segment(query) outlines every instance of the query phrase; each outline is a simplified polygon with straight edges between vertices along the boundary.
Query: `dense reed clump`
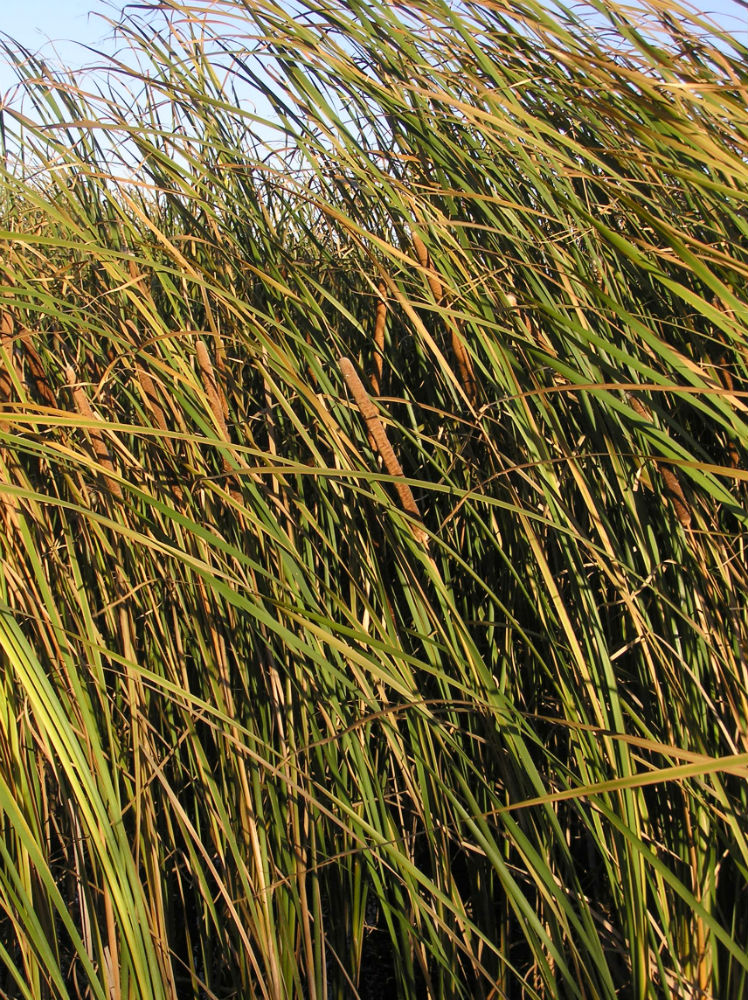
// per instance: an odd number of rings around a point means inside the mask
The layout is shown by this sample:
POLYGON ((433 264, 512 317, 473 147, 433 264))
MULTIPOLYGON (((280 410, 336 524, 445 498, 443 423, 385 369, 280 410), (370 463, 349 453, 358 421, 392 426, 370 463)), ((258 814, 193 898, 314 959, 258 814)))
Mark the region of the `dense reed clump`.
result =
POLYGON ((746 484, 748 52, 673 4, 553 10, 532 0, 280 3, 275 0, 163 0, 136 4, 118 27, 119 52, 94 76, 53 75, 43 62, 7 43, 24 87, 2 114, 0 302, 0 995, 40 998, 520 998, 741 1000, 748 970, 746 484))

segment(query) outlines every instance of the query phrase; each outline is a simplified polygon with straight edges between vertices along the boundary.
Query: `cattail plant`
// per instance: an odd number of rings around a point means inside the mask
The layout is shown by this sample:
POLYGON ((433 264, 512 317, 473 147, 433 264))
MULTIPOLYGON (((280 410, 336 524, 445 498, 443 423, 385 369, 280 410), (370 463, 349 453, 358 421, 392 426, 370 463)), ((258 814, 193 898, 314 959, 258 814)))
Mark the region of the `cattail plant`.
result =
POLYGON ((115 60, 101 59, 94 82, 1 41, 22 80, 0 110, 0 515, 0 996, 106 1000, 359 1000, 498 1000, 742 1000, 746 994, 748 753, 746 512, 748 248, 744 238, 747 195, 746 48, 673 0, 580 8, 532 1, 284 4, 276 0, 144 0, 122 13, 115 60))

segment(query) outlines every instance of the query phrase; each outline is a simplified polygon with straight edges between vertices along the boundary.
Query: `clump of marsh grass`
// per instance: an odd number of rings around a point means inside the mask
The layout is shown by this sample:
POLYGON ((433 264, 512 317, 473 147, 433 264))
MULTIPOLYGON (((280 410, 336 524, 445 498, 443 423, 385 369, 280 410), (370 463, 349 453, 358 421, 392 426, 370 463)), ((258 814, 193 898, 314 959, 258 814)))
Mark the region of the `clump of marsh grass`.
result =
POLYGON ((585 15, 532 2, 281 5, 269 0, 162 1, 134 5, 119 26, 120 52, 97 77, 59 76, 14 46, 24 104, 3 106, 0 299, 0 639, 0 993, 30 997, 265 998, 718 998, 745 996, 748 718, 746 568, 746 51, 681 6, 599 4, 585 15))

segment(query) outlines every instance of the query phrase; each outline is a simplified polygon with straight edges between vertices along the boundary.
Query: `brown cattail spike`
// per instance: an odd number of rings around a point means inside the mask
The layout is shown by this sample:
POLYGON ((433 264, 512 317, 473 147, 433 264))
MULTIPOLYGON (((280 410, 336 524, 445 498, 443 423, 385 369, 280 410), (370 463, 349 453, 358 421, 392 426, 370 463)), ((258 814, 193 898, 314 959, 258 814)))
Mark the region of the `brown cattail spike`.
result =
POLYGON ((651 421, 651 415, 638 398, 634 395, 628 394, 628 401, 633 410, 643 419, 651 421))
POLYGON ((132 258, 128 258, 128 271, 134 286, 140 294, 146 296, 148 293, 148 286, 145 278, 139 271, 135 262, 132 258))
POLYGON ((370 377, 372 388, 375 395, 380 395, 383 366, 385 330, 386 325, 387 307, 385 298, 386 288, 385 282, 380 282, 378 286, 379 299, 377 303, 375 324, 374 343, 375 348, 374 363, 375 370, 370 377))
POLYGON ((19 335, 24 348, 28 364, 29 377, 28 381, 38 396, 42 398, 46 405, 56 408, 57 402, 54 394, 49 384, 43 364, 34 344, 29 330, 23 329, 19 335))
MULTIPOLYGON (((4 311, 0 313, 0 405, 8 402, 12 399, 13 381, 13 344, 14 322, 10 313, 4 311)), ((5 496, 2 489, 2 485, 11 475, 10 468, 14 464, 13 455, 6 449, 0 446, 0 524, 6 534, 18 523, 16 515, 18 504, 17 499, 11 495, 5 496)))
MULTIPOLYGON (((450 331, 452 349, 456 360, 461 384, 470 402, 474 404, 477 398, 477 388, 474 370, 471 359, 463 342, 458 326, 454 320, 449 320, 447 324, 450 331)), ((420 266, 424 269, 432 294, 437 305, 441 303, 444 296, 444 288, 431 264, 429 251, 418 234, 413 232, 412 238, 414 247, 420 266)))
POLYGON ((13 380, 12 373, 14 372, 13 357, 14 335, 15 323, 10 313, 3 310, 0 314, 0 353, 0 404, 11 401, 12 396, 13 380))
MULTIPOLYGON (((729 366, 727 355, 723 354, 718 360, 717 365, 717 374, 720 381, 729 394, 734 393, 734 381, 729 366)), ((733 468, 739 468, 740 464, 740 454, 737 441, 731 438, 727 443, 727 460, 729 465, 733 468)))
POLYGON ((227 406, 221 389, 217 382, 207 348, 202 340, 198 338, 196 345, 196 350, 198 362, 209 404, 218 428, 224 441, 230 441, 225 416, 227 406))
MULTIPOLYGON (((67 384, 72 394, 75 407, 78 413, 94 424, 98 419, 93 410, 82 386, 77 381, 73 368, 69 365, 66 369, 67 384)), ((101 467, 113 473, 114 469, 103 435, 97 427, 92 426, 86 430, 91 441, 95 458, 101 467)), ((111 491, 118 499, 122 500, 122 491, 116 480, 107 477, 107 482, 111 491)))
POLYGON ((168 431, 168 426, 165 418, 165 414, 160 402, 153 380, 149 372, 144 368, 136 364, 136 372, 138 381, 142 391, 143 397, 156 425, 161 431, 168 431))
POLYGON ((441 302, 443 295, 443 287, 438 277, 431 265, 429 252, 425 245, 417 233, 413 233, 413 244, 421 267, 425 270, 430 289, 437 304, 441 302))
MULTIPOLYGON (((229 412, 223 392, 215 377, 214 370, 206 347, 203 341, 198 338, 196 345, 196 352, 199 366, 209 404, 222 439, 226 443, 231 443, 225 416, 229 412)), ((222 461, 224 472, 233 478, 235 475, 235 471, 224 454, 222 461)), ((238 503, 242 500, 241 494, 233 485, 229 484, 229 491, 233 499, 238 503)))
POLYGON ((477 395, 477 389, 474 370, 471 359, 459 333, 456 327, 452 328, 452 348, 456 358, 461 382, 466 395, 472 404, 476 403, 477 395))
MULTIPOLYGON (((340 369, 347 386, 353 397, 365 422, 368 436, 374 444, 382 459, 388 474, 400 480, 404 478, 403 470, 390 444, 376 408, 370 399, 363 384, 350 360, 343 356, 340 360, 340 369)), ((419 509, 408 484, 402 481, 396 481, 395 486, 403 510, 417 520, 422 520, 419 509)), ((423 529, 414 526, 413 531, 417 541, 426 544, 429 538, 423 529)))
POLYGON ((684 528, 690 528, 692 522, 691 515, 688 505, 677 475, 674 470, 658 461, 657 465, 668 493, 669 494, 678 519, 684 528))
MULTIPOLYGON (((692 521, 690 510, 678 477, 676 471, 660 461, 655 460, 654 464, 660 473, 665 488, 670 497, 678 519, 684 528, 690 528, 692 521)), ((628 394, 628 401, 632 408, 640 417, 651 422, 652 418, 651 414, 648 410, 634 394, 628 394)))

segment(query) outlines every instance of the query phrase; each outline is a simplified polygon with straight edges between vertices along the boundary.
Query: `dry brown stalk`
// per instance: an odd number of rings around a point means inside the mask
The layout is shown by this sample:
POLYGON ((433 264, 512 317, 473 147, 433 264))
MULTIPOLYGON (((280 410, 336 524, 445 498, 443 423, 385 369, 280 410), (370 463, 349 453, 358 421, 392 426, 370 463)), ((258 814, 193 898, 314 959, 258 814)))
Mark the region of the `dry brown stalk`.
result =
MULTIPOLYGON (((397 478, 395 485, 403 510, 417 520, 421 520, 420 510, 407 483, 403 482, 404 472, 387 437, 385 429, 379 418, 378 413, 352 363, 347 357, 341 357, 339 364, 345 382, 354 399, 365 422, 367 433, 381 457, 388 474, 397 478)), ((426 531, 414 525, 413 530, 416 540, 426 545, 428 539, 426 531)))
POLYGON ((379 301, 377 301, 374 340, 375 349, 374 360, 375 371, 369 377, 374 395, 380 395, 384 352, 384 344, 387 310, 387 305, 385 297, 386 291, 386 284, 381 280, 378 285, 379 301))
POLYGON ((203 341, 198 337, 196 344, 197 357, 207 397, 217 425, 220 431, 223 440, 227 442, 230 440, 226 422, 227 405, 221 389, 217 382, 208 351, 203 341))
MULTIPOLYGON (((666 490, 671 499, 677 518, 684 528, 690 528, 692 521, 690 510, 678 477, 676 471, 663 462, 655 460, 654 464, 661 476, 666 490)), ((628 400, 632 408, 639 416, 651 422, 651 414, 636 396, 628 393, 628 400)))
MULTIPOLYGON (((477 397, 477 387, 473 365, 462 339, 457 323, 450 319, 447 324, 450 331, 452 348, 457 364, 462 387, 471 404, 475 404, 477 397)), ((419 263, 426 273, 427 280, 436 304, 440 304, 444 296, 444 288, 431 264, 429 251, 418 234, 414 232, 412 236, 413 243, 419 263)))
MULTIPOLYGON (((98 419, 92 408, 84 390, 81 384, 77 382, 74 370, 71 366, 67 366, 66 375, 68 386, 72 394, 75 407, 80 415, 93 422, 98 419)), ((102 433, 97 427, 93 426, 86 429, 91 441, 96 461, 105 469, 113 473, 115 471, 102 433)), ((116 480, 106 477, 109 488, 113 494, 119 499, 123 498, 121 489, 116 480)))

